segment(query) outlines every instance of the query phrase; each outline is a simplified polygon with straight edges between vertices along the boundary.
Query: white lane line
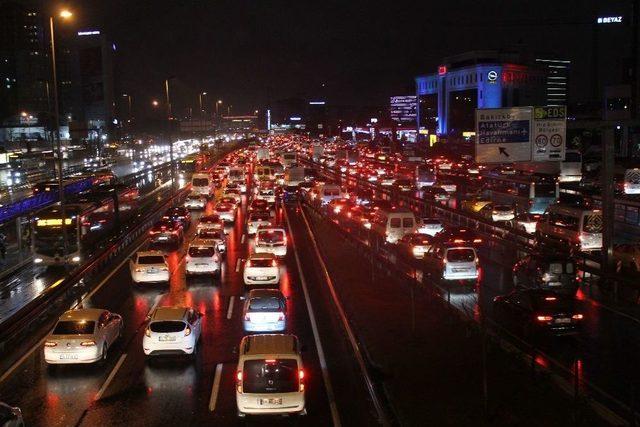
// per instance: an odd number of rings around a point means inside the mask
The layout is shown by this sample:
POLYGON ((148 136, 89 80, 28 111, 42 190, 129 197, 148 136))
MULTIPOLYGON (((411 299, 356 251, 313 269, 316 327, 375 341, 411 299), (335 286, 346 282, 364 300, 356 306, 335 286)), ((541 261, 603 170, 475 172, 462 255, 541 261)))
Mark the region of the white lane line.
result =
POLYGON ((332 299, 342 324, 352 348, 356 360, 359 366, 373 404, 376 410, 378 418, 381 424, 386 425, 390 424, 386 419, 386 415, 374 386, 373 381, 366 367, 365 361, 354 333, 337 294, 326 265, 322 257, 315 238, 303 209, 300 212, 305 224, 310 241, 323 274, 332 299))
POLYGON ((124 264, 128 262, 131 256, 137 252, 142 246, 146 244, 146 238, 145 241, 139 245, 132 251, 129 254, 118 266, 114 269, 90 292, 78 303, 73 307, 74 309, 92 297, 106 282, 110 280, 112 276, 122 268, 124 264))
POLYGON ((246 236, 247 235, 243 233, 241 239, 241 244, 244 244, 245 242, 246 236))
MULTIPOLYGON (((11 366, 0 378, 0 383, 4 382, 26 359, 32 355, 34 351, 42 347, 48 335, 48 333, 26 353, 11 366)), ((100 283, 98 285, 95 289, 82 298, 81 302, 77 303, 70 308, 75 309, 86 300, 92 297, 117 271, 129 260, 130 256, 146 243, 146 239, 142 244, 138 246, 100 283)))
POLYGON ((122 365, 127 355, 126 353, 121 355, 118 361, 110 373, 105 382, 96 394, 95 399, 96 401, 100 400, 102 396, 107 389, 119 369, 122 365))
POLYGON ((150 315, 157 307, 163 295, 164 294, 160 294, 156 296, 154 300, 154 303, 151 308, 147 315, 150 315))
POLYGON ((322 344, 320 338, 314 311, 312 307, 306 282, 297 248, 291 227, 289 221, 288 215, 285 208, 284 214, 287 225, 289 229, 289 235, 291 239, 291 246, 294 250, 294 254, 298 270, 309 317, 316 347, 318 354, 321 370, 327 396, 329 402, 333 425, 336 427, 340 427, 341 423, 336 403, 332 384, 329 376, 327 364, 322 344))
POLYGON ((214 411, 216 406, 219 389, 223 364, 218 363, 216 367, 213 385, 210 399, 209 404, 209 411, 212 412, 214 411))
POLYGON ((235 296, 231 296, 227 312, 227 316, 226 317, 227 319, 231 319, 233 313, 233 309, 234 305, 235 296))
POLYGON ((235 272, 238 273, 240 268, 241 263, 241 259, 239 257, 237 260, 235 272))

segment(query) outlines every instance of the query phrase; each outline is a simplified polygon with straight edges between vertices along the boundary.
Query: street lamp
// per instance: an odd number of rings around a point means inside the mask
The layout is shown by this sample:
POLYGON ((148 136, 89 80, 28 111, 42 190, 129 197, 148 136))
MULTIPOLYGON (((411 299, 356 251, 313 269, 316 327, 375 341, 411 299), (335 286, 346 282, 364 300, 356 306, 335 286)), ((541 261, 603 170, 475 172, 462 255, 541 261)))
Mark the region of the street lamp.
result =
POLYGON ((152 106, 155 108, 159 106, 159 102, 156 100, 152 100, 152 106))
MULTIPOLYGON (((57 151, 59 198, 61 207, 63 243, 63 257, 66 266, 66 259, 68 255, 68 244, 66 222, 65 197, 63 182, 63 172, 62 151, 60 137, 58 88, 56 65, 55 39, 54 22, 54 17, 50 16, 49 20, 50 28, 50 38, 52 65, 52 77, 54 101, 54 128, 57 147, 57 151)), ((59 12, 59 17, 65 20, 69 19, 74 15, 68 10, 65 9, 59 12)))
POLYGON ((203 96, 206 96, 207 94, 207 92, 203 92, 199 93, 199 102, 200 110, 201 114, 205 112, 205 111, 203 108, 203 96))

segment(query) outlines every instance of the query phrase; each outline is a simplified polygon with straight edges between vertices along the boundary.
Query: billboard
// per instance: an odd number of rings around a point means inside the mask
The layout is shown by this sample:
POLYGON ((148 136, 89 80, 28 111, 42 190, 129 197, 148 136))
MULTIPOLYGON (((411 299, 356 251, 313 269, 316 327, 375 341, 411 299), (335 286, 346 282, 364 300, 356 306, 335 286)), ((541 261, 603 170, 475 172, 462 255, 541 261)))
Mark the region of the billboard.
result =
POLYGON ((476 109, 476 134, 475 157, 477 163, 509 163, 527 161, 531 160, 532 107, 514 107, 510 108, 486 109, 476 109))
POLYGON ((417 118, 417 96, 412 95, 410 96, 394 96, 390 98, 390 114, 393 121, 398 123, 415 122, 417 118))

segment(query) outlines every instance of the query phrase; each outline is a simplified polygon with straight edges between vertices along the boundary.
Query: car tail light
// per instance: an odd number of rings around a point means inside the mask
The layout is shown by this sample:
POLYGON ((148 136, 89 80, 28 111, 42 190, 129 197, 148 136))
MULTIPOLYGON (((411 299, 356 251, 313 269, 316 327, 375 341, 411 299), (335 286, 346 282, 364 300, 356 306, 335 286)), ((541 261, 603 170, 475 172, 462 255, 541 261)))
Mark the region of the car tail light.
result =
POLYGON ((535 318, 540 322, 548 322, 553 320, 553 316, 539 315, 535 318))
POLYGON ((299 380, 303 380, 305 376, 305 373, 303 369, 300 369, 298 374, 299 376, 299 380))
POLYGON ((454 239, 453 243, 464 243, 464 240, 462 239, 454 239))
POLYGON ((57 346, 57 343, 53 342, 46 341, 44 345, 46 346, 44 347, 53 347, 57 346))
POLYGON ((186 261, 186 262, 190 262, 191 261, 191 257, 192 256, 188 255, 185 257, 186 261))
POLYGON ((246 263, 245 267, 252 267, 252 264, 250 260, 247 260, 246 263))
POLYGON ((482 241, 482 239, 477 238, 472 241, 475 243, 481 243, 482 241))
POLYGON ((246 321, 251 321, 251 319, 250 314, 245 314, 244 319, 246 321))
POLYGON ((285 316, 284 313, 279 313, 278 321, 283 321, 285 320, 285 316))
POLYGON ((84 347, 95 346, 96 344, 96 342, 92 340, 88 340, 90 341, 82 341, 80 345, 84 347))
POLYGON ((583 320, 584 316, 581 314, 574 314, 572 317, 572 319, 577 320, 583 320))
POLYGON ((151 337, 151 331, 149 327, 148 326, 145 330, 145 334, 147 337, 151 337))
POLYGON ((277 267, 277 263, 276 260, 272 260, 271 266, 273 267, 277 267))
POLYGON ((191 333, 192 332, 190 327, 186 327, 184 334, 184 336, 189 336, 191 333))

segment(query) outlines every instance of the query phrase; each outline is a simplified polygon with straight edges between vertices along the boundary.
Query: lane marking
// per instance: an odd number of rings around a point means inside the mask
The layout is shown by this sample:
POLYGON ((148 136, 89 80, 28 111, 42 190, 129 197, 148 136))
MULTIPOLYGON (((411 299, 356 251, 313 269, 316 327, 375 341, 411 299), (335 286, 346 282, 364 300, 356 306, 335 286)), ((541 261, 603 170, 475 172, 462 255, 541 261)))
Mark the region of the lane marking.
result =
POLYGON ((303 291, 304 297, 308 312, 321 369, 325 389, 329 403, 333 424, 336 427, 340 427, 341 423, 336 402, 332 384, 330 379, 325 355, 319 334, 316 318, 312 307, 306 282, 304 275, 302 266, 295 241, 292 228, 291 228, 288 215, 285 208, 284 214, 291 240, 291 246, 294 250, 294 254, 303 291))
POLYGON ((136 253, 139 249, 147 243, 146 237, 143 242, 127 255, 123 261, 114 269, 90 292, 79 302, 75 306, 71 307, 74 309, 85 302, 86 300, 91 298, 98 290, 100 290, 103 285, 110 280, 112 276, 118 272, 124 265, 125 263, 129 262, 131 256, 136 253))
POLYGON ((233 311, 235 296, 231 296, 230 299, 229 306, 227 311, 227 315, 226 317, 228 320, 231 319, 233 311))
POLYGON ((236 267, 235 272, 238 273, 240 268, 241 260, 242 259, 238 258, 236 263, 236 267))
POLYGON ((247 235, 243 233, 241 239, 241 244, 244 244, 245 242, 246 236, 247 235))
POLYGON ((211 395, 209 403, 209 411, 212 412, 214 411, 216 406, 219 389, 223 364, 218 363, 216 367, 214 379, 212 389, 211 395))
MULTIPOLYGON (((43 338, 38 342, 27 352, 12 365, 0 378, 0 383, 4 382, 16 369, 24 363, 26 359, 30 357, 37 349, 42 347, 49 334, 48 331, 43 338)), ((81 301, 71 306, 71 309, 75 309, 80 305, 84 303, 84 301, 91 297, 128 261, 131 256, 135 252, 146 243, 146 238, 143 243, 138 246, 100 283, 98 285, 94 290, 84 296, 81 301)))
POLYGON ((117 363, 112 370, 104 383, 97 393, 95 397, 96 401, 100 400, 102 396, 107 389, 111 382, 122 365, 128 354, 124 353, 120 357, 117 363))
POLYGON ((147 316, 151 314, 157 307, 163 295, 162 293, 161 293, 154 298, 154 303, 151 308, 149 312, 148 311, 147 316))

